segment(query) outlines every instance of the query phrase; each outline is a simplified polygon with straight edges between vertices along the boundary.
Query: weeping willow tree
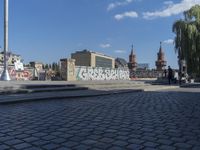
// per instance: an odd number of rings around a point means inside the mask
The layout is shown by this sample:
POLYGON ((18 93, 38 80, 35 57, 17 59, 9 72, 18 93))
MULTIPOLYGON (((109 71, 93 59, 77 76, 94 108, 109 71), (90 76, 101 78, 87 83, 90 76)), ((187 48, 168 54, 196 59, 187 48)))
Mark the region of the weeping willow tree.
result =
POLYGON ((178 53, 179 60, 185 60, 187 65, 187 69, 189 74, 195 74, 200 77, 200 5, 195 5, 189 10, 184 12, 184 20, 177 20, 173 25, 172 31, 176 34, 175 41, 175 52, 178 53))

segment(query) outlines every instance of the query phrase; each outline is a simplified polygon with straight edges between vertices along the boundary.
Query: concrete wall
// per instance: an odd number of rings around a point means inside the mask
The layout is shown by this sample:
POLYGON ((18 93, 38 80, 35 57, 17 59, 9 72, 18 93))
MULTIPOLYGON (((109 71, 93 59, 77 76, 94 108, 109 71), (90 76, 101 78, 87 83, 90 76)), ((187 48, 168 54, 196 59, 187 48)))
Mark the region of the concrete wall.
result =
MULTIPOLYGON (((9 65, 8 70, 11 80, 31 80, 33 79, 33 75, 34 69, 32 68, 27 68, 25 67, 23 71, 16 71, 14 66, 10 66, 9 65)), ((0 66, 0 77, 3 71, 3 66, 0 66)))
POLYGON ((76 79, 79 80, 129 80, 129 70, 127 69, 118 69, 102 68, 98 68, 86 67, 76 66, 76 79))
POLYGON ((139 70, 135 71, 130 71, 130 78, 156 78, 164 76, 164 72, 162 71, 148 70, 139 70))
POLYGON ((76 80, 75 69, 75 60, 73 59, 63 59, 59 60, 61 61, 61 78, 64 80, 68 81, 72 81, 76 80))

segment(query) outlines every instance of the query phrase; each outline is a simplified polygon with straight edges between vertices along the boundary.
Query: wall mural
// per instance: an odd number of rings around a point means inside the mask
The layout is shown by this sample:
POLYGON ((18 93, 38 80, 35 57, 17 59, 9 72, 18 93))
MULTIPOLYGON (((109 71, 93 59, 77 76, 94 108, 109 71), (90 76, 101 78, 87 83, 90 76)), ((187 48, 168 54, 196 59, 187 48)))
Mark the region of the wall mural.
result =
MULTIPOLYGON (((32 80, 33 78, 33 73, 34 69, 32 68, 27 68, 25 67, 23 71, 16 71, 14 66, 10 66, 9 65, 8 70, 11 80, 32 80)), ((0 66, 0 77, 3 71, 3 66, 0 66)))
POLYGON ((127 69, 115 69, 105 68, 101 68, 99 67, 95 68, 80 66, 76 66, 76 79, 79 80, 129 80, 129 70, 127 69))

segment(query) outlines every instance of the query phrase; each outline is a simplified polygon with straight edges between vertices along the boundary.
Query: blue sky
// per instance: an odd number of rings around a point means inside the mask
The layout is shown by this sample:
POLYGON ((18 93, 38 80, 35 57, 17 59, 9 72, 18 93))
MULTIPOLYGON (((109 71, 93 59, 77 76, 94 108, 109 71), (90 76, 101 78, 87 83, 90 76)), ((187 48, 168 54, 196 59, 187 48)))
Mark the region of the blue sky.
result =
MULTIPOLYGON (((78 50, 88 49, 106 54, 113 57, 121 57, 127 60, 131 50, 131 46, 133 43, 138 63, 149 63, 151 68, 155 68, 155 61, 157 58, 157 53, 160 45, 160 41, 163 41, 163 47, 168 65, 170 65, 174 68, 177 68, 177 57, 174 51, 173 39, 175 35, 172 32, 172 25, 174 21, 183 17, 182 12, 189 9, 192 6, 196 4, 200 4, 200 0, 175 0, 171 1, 167 0, 9 0, 9 49, 13 52, 22 56, 25 63, 32 61, 39 61, 45 63, 57 62, 62 58, 70 57, 70 54, 78 50)), ((3 48, 3 0, 0 0, 0 44, 3 48)))

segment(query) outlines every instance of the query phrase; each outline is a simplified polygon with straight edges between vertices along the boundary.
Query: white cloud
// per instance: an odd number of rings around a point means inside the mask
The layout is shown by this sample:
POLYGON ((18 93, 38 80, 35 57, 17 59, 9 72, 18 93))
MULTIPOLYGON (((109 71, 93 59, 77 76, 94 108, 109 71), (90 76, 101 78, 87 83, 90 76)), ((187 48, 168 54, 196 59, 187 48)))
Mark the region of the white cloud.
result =
POLYGON ((126 53, 126 51, 122 50, 116 50, 113 52, 118 53, 126 53))
POLYGON ((111 44, 107 43, 105 44, 100 44, 100 47, 103 48, 110 48, 111 46, 111 44))
POLYGON ((173 44, 174 42, 174 40, 173 39, 169 39, 162 42, 165 44, 173 44))
POLYGON ((175 3, 172 1, 165 1, 164 4, 167 5, 173 5, 175 3))
POLYGON ((147 19, 151 19, 161 17, 168 17, 173 15, 177 15, 184 12, 184 11, 188 10, 193 6, 197 4, 200 4, 200 0, 183 0, 179 3, 174 4, 172 1, 166 1, 164 4, 168 6, 164 9, 160 11, 148 12, 143 13, 143 18, 147 19))
POLYGON ((112 3, 109 4, 107 8, 108 11, 112 10, 117 7, 127 5, 133 1, 134 0, 124 0, 123 2, 119 2, 119 1, 112 3))
POLYGON ((129 11, 131 12, 125 12, 121 14, 116 14, 114 18, 117 20, 121 20, 125 18, 137 18, 138 16, 137 12, 133 11, 129 11))

